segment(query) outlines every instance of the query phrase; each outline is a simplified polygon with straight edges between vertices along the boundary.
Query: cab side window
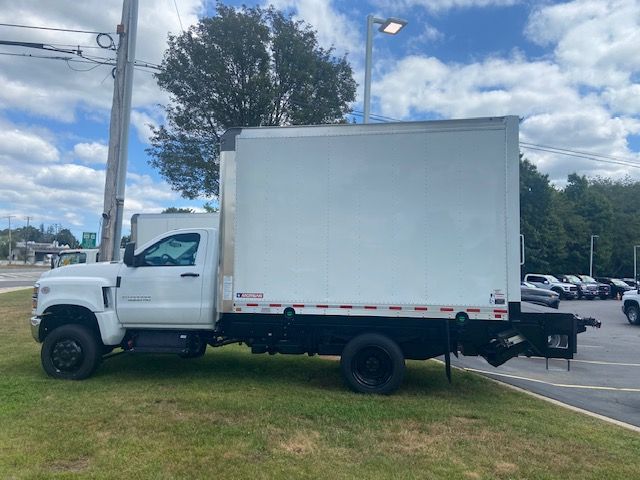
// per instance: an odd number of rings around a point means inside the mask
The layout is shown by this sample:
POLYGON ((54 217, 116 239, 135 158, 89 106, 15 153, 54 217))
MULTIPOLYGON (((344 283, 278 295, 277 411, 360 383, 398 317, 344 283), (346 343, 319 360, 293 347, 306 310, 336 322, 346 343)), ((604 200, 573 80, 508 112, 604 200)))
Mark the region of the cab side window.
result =
POLYGON ((149 247, 140 255, 141 259, 140 266, 190 266, 195 265, 197 251, 200 239, 200 235, 196 233, 185 233, 173 235, 163 239, 149 247))

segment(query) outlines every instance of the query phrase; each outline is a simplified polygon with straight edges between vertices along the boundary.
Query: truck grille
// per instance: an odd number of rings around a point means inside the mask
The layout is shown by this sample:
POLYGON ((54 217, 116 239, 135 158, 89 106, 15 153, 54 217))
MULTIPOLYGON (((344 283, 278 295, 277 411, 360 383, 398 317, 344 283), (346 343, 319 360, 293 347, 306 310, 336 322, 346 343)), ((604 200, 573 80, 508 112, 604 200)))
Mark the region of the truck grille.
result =
POLYGON ((573 292, 577 292, 578 289, 577 286, 570 286, 570 291, 573 292))

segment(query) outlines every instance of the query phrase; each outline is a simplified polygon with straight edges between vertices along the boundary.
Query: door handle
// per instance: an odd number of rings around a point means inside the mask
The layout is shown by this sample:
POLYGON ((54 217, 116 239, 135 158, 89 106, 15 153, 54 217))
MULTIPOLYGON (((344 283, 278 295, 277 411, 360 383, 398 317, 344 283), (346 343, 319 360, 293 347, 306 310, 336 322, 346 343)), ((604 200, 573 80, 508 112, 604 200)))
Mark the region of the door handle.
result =
POLYGON ((190 272, 188 273, 183 273, 179 276, 184 277, 197 277, 201 276, 197 273, 190 272))

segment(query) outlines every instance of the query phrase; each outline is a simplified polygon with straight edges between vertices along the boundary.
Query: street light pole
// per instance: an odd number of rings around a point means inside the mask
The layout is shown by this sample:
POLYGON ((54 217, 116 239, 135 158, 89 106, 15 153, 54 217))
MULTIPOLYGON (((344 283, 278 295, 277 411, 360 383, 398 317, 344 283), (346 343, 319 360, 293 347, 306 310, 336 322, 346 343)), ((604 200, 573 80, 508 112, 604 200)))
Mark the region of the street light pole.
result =
POLYGON ((638 278, 637 275, 637 252, 636 250, 640 245, 634 245, 634 279, 637 283, 638 278))
POLYGON ((594 243, 594 239, 600 237, 597 235, 591 235, 591 241, 590 260, 590 275, 592 278, 593 274, 593 261, 594 243))
POLYGON ((14 215, 9 215, 5 217, 8 218, 9 228, 9 265, 11 265, 12 261, 12 245, 11 226, 11 219, 13 216, 14 215))
POLYGON ((407 23, 407 21, 391 17, 385 19, 376 17, 370 14, 367 17, 367 31, 366 42, 365 65, 364 100, 364 106, 363 123, 369 123, 370 107, 372 64, 373 24, 381 24, 379 31, 392 35, 397 34, 407 23))

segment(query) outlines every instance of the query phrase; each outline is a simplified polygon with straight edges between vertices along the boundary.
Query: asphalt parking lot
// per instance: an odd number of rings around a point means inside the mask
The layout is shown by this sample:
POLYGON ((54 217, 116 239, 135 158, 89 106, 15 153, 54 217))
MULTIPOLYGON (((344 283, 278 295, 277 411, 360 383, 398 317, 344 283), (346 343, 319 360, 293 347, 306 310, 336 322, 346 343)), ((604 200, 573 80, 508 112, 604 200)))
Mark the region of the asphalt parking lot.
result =
POLYGON ((12 267, 4 266, 0 266, 0 291, 11 288, 20 287, 27 287, 32 286, 37 281, 41 274, 48 270, 46 267, 16 266, 12 267))
POLYGON ((571 405, 640 427, 640 326, 630 325, 621 310, 622 302, 617 300, 576 300, 562 302, 559 310, 574 313, 584 317, 593 317, 603 322, 600 329, 590 328, 578 336, 578 352, 567 371, 567 360, 549 360, 549 370, 545 368, 545 359, 518 357, 495 369, 481 358, 469 357, 454 358, 454 365, 480 373, 489 377, 571 405))

